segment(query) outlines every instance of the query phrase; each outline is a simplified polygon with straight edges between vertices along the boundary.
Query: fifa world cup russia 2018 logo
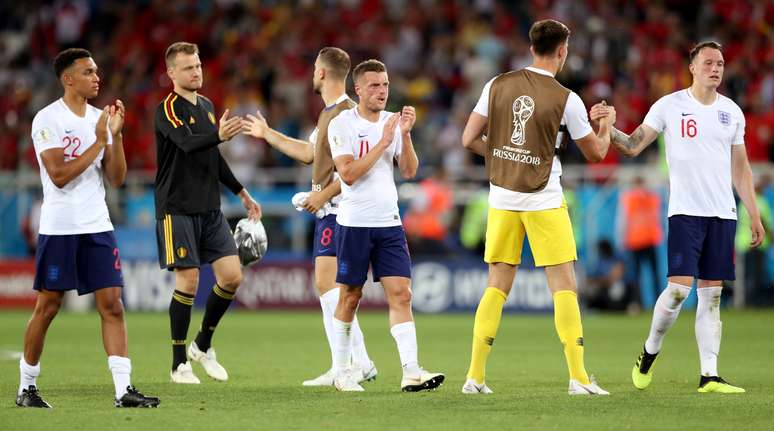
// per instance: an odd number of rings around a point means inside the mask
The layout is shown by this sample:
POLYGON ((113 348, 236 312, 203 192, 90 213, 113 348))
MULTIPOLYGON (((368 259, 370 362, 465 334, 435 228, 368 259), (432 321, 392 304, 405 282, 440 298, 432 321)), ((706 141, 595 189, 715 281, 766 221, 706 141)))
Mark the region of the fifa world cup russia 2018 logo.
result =
POLYGON ((521 146, 525 143, 526 129, 526 124, 533 114, 535 105, 533 99, 525 94, 515 99, 512 106, 514 131, 511 137, 511 143, 515 145, 521 146))

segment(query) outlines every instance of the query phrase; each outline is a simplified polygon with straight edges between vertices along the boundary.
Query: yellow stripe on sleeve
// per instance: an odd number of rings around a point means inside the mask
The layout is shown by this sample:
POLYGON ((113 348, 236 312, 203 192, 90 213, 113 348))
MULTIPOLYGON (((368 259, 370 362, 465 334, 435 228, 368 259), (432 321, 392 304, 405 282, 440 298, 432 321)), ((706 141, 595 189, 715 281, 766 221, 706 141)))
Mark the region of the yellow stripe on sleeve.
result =
POLYGON ((175 129, 183 123, 176 117, 173 107, 173 103, 177 96, 172 97, 174 93, 170 93, 164 101, 163 106, 164 111, 165 115, 170 123, 171 123, 175 129))
POLYGON ((174 103, 176 100, 178 96, 176 95, 175 95, 170 102, 169 106, 170 108, 171 113, 174 118, 178 123, 179 125, 183 125, 183 123, 177 116, 174 110, 174 103))

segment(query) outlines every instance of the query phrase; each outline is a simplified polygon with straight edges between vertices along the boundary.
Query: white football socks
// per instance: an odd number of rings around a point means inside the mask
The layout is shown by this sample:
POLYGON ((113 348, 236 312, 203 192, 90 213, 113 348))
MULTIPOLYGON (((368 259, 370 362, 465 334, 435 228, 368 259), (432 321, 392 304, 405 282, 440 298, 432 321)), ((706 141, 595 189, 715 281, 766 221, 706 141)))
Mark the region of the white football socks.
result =
POLYGON ((415 325, 413 321, 409 321, 392 326, 390 331, 396 342, 404 375, 414 376, 418 376, 420 373, 418 362, 418 351, 415 325))
POLYGON ((331 361, 334 362, 334 337, 333 322, 335 310, 339 299, 339 288, 333 288, 319 297, 322 311, 324 328, 331 353, 331 361))
POLYGON ((698 299, 695 326, 695 333, 699 352, 702 376, 718 376, 717 359, 721 342, 722 326, 720 319, 720 306, 722 285, 715 287, 708 287, 697 289, 697 295, 698 299))
POLYGON ((352 362, 356 365, 363 369, 364 372, 370 371, 371 361, 366 349, 363 334, 359 325, 357 316, 356 315, 352 323, 352 333, 351 344, 352 362))
MULTIPOLYGON (((323 322, 331 352, 332 358, 332 362, 336 362, 333 356, 334 349, 333 340, 333 322, 335 310, 338 302, 340 289, 337 287, 320 296, 320 301, 323 314, 323 322)), ((351 325, 351 359, 354 364, 368 371, 371 365, 371 361, 365 346, 363 334, 359 325, 357 317, 355 317, 351 325)))
POLYGON ((349 366, 351 355, 351 340, 352 336, 351 332, 352 322, 344 322, 332 317, 333 339, 333 369, 336 374, 340 373, 349 366))
POLYGON ((34 385, 36 386, 36 380, 40 373, 40 363, 35 365, 31 365, 27 364, 22 354, 19 365, 20 371, 20 384, 17 395, 20 395, 24 389, 28 389, 29 386, 34 385))
POLYGON ((127 387, 130 386, 131 374, 131 362, 129 358, 117 356, 108 356, 108 366, 112 374, 115 390, 116 399, 121 399, 127 392, 127 387))
POLYGON ((659 353, 661 349, 664 336, 668 330, 674 323, 678 316, 683 303, 691 291, 691 287, 673 283, 668 283, 666 288, 659 296, 654 307, 652 322, 649 335, 646 341, 645 346, 646 351, 651 354, 659 353))

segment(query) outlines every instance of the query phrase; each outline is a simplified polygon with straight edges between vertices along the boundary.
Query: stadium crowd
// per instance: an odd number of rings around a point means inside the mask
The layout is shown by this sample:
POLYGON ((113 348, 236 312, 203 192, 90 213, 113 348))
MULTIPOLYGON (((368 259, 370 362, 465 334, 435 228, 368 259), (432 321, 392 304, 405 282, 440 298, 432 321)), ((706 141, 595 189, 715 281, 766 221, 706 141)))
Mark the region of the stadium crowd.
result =
MULTIPOLYGON (((418 117, 415 140, 422 167, 443 165, 450 181, 461 177, 478 161, 460 146, 461 129, 485 82, 501 71, 525 66, 530 59, 526 34, 530 22, 550 16, 567 23, 572 31, 570 57, 558 80, 581 95, 587 107, 604 98, 618 108, 618 127, 628 132, 641 121, 650 105, 661 96, 690 85, 686 54, 696 39, 712 37, 722 43, 727 64, 722 92, 740 104, 747 117, 746 141, 752 162, 774 161, 774 1, 710 0, 702 2, 658 1, 535 0, 518 2, 488 0, 412 2, 401 0, 258 2, 231 0, 150 0, 135 2, 81 0, 2 2, 0 15, 0 171, 37 170, 29 132, 33 114, 56 97, 60 89, 51 67, 51 58, 64 47, 78 46, 91 49, 100 68, 101 90, 96 106, 119 97, 128 105, 124 142, 130 171, 153 173, 156 167, 152 115, 157 104, 170 89, 162 52, 171 41, 184 40, 200 44, 205 72, 204 93, 220 106, 242 115, 260 109, 274 126, 290 136, 307 137, 322 106, 311 90, 311 66, 319 49, 329 44, 346 48, 355 62, 377 57, 387 64, 392 86, 389 106, 415 105, 418 117)), ((222 148, 240 181, 271 185, 272 178, 263 168, 294 165, 292 161, 251 138, 239 137, 222 148)), ((624 163, 611 150, 604 164, 624 163)), ((565 156, 568 162, 583 163, 573 150, 565 156)), ((634 163, 648 162, 656 151, 641 155, 634 163)))
MULTIPOLYGON (((558 80, 581 96, 587 107, 603 99, 617 108, 619 128, 630 133, 658 98, 690 84, 686 55, 696 41, 714 38, 723 44, 726 67, 721 92, 737 102, 746 114, 747 125, 745 138, 751 162, 774 162, 774 1, 709 0, 699 3, 671 0, 658 1, 536 0, 516 2, 488 0, 456 1, 355 0, 339 1, 146 0, 135 2, 84 0, 33 1, 0 3, 0 176, 8 178, 23 170, 33 175, 38 168, 30 136, 32 116, 62 92, 50 62, 65 47, 84 47, 91 50, 100 69, 101 88, 96 107, 120 97, 127 106, 124 143, 131 178, 140 178, 141 189, 131 186, 121 191, 122 210, 115 215, 119 223, 147 226, 152 220, 131 215, 129 201, 151 206, 149 187, 156 169, 153 124, 154 109, 171 89, 162 52, 172 41, 185 40, 199 44, 205 73, 203 93, 221 109, 228 107, 238 116, 261 110, 273 127, 289 136, 305 138, 311 132, 323 104, 311 88, 312 65, 320 47, 331 45, 346 48, 354 64, 371 57, 385 61, 392 81, 388 110, 405 105, 416 106, 418 121, 412 132, 420 163, 417 192, 406 206, 406 227, 413 250, 443 254, 480 249, 487 196, 474 191, 462 197, 458 181, 480 177, 482 161, 461 147, 462 128, 486 81, 501 72, 526 66, 530 60, 527 30, 533 21, 551 16, 570 25, 570 56, 558 80)), ((240 182, 267 189, 279 183, 271 168, 299 166, 260 140, 239 135, 220 148, 240 182)), ((658 145, 653 145, 636 159, 623 159, 610 150, 603 165, 658 163, 658 145)), ((569 177, 565 194, 576 220, 583 220, 582 208, 569 177)), ((25 238, 34 245, 35 204, 22 226, 25 238)), ((586 163, 572 145, 563 157, 563 163, 586 163)), ((577 228, 576 241, 591 251, 597 240, 585 241, 583 229, 577 228)), ((626 246, 616 239, 615 249, 626 253, 626 246)), ((769 185, 767 179, 759 179, 762 193, 769 185)))

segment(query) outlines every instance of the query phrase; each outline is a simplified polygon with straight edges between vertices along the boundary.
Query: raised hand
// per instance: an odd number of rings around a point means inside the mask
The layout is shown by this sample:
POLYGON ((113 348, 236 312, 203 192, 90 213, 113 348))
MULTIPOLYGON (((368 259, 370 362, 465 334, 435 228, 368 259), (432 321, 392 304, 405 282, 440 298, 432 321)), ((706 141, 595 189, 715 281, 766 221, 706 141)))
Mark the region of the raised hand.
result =
POLYGON ((259 111, 257 111, 255 116, 248 114, 242 131, 243 133, 256 138, 265 138, 266 133, 269 128, 268 124, 266 120, 259 111))
POLYGON ((615 124, 617 118, 617 114, 615 109, 613 106, 609 106, 608 109, 608 113, 609 123, 611 126, 615 124))
POLYGON ((107 144, 108 134, 108 119, 111 114, 110 113, 111 109, 115 110, 115 108, 110 105, 104 107, 95 127, 95 132, 98 144, 105 145, 107 144))
POLYGON ((121 133, 122 128, 124 124, 125 114, 125 108, 123 102, 119 99, 117 99, 115 105, 111 106, 110 115, 108 126, 112 135, 115 136, 121 133))
POLYGON ((598 128, 599 120, 606 118, 609 125, 614 124, 616 119, 615 114, 615 110, 613 106, 608 106, 604 100, 601 102, 593 105, 589 113, 590 122, 595 129, 598 128))
POLYGON ((592 107, 589 113, 589 117, 592 122, 595 122, 604 117, 608 114, 608 110, 609 106, 603 101, 592 106, 592 107))
POLYGON ((391 144, 394 139, 395 129, 401 117, 399 113, 393 113, 388 119, 384 125, 382 137, 381 141, 385 142, 387 145, 391 144))
POLYGON ((416 118, 415 108, 411 106, 404 106, 401 112, 400 119, 400 129, 403 134, 409 133, 415 124, 416 118))
POLYGON ((229 140, 243 129, 243 125, 244 121, 241 117, 233 117, 229 118, 230 109, 226 109, 222 117, 220 118, 218 135, 221 141, 225 141, 229 140))

